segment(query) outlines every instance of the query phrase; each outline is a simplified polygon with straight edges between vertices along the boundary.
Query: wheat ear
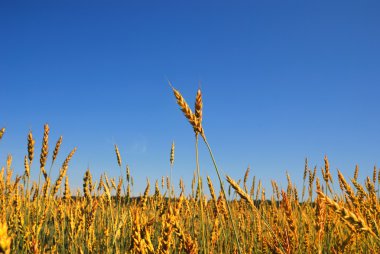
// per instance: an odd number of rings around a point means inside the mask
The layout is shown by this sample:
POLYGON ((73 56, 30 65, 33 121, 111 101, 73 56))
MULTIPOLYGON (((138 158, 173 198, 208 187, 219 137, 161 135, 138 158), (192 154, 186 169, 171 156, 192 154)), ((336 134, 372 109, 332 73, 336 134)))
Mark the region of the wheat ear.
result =
POLYGON ((28 135, 28 156, 30 164, 32 164, 32 163, 34 156, 34 151, 35 139, 34 141, 33 137, 31 130, 28 135))
POLYGON ((60 147, 62 143, 63 138, 61 135, 60 137, 56 143, 55 150, 54 148, 52 159, 52 164, 53 164, 57 157, 58 153, 60 149, 60 147))
POLYGON ((200 89, 199 88, 196 95, 195 106, 195 115, 198 120, 200 125, 202 124, 203 115, 202 110, 203 112, 203 105, 202 94, 200 89))
POLYGON ((379 239, 378 237, 367 224, 365 220, 360 216, 350 211, 322 193, 321 191, 317 191, 318 195, 322 198, 321 199, 325 201, 328 206, 334 209, 335 213, 336 213, 341 216, 341 219, 345 221, 348 225, 353 226, 356 230, 364 232, 368 232, 374 236, 379 239))
POLYGON ((180 108, 192 126, 196 134, 201 134, 203 137, 204 135, 204 131, 201 124, 195 114, 194 114, 189 106, 179 91, 177 90, 169 83, 173 91, 175 97, 177 101, 177 103, 180 107, 180 108))
POLYGON ((172 167, 174 163, 175 153, 175 144, 173 140, 170 153, 170 164, 172 167))
POLYGON ((0 140, 1 140, 5 132, 5 128, 1 128, 0 131, 0 140))
POLYGON ((44 126, 44 130, 43 141, 41 150, 40 161, 40 167, 41 171, 43 174, 46 181, 47 176, 46 169, 45 171, 45 166, 47 158, 48 152, 48 143, 49 129, 50 131, 48 124, 45 124, 44 126))
POLYGON ((64 162, 61 169, 60 170, 59 175, 53 187, 52 194, 53 197, 57 192, 61 184, 62 180, 66 174, 68 168, 68 164, 76 150, 76 148, 74 148, 67 157, 64 162))
POLYGON ((226 178, 228 182, 232 187, 238 194, 241 198, 249 203, 252 208, 256 210, 256 208, 252 199, 249 195, 249 194, 246 193, 232 178, 227 175, 226 178))
POLYGON ((117 145, 115 143, 114 148, 115 146, 115 151, 117 159, 117 161, 120 168, 122 164, 121 156, 117 145))
POLYGON ((30 165, 28 159, 28 158, 26 155, 24 158, 24 165, 25 171, 24 173, 27 178, 31 177, 30 176, 30 165))

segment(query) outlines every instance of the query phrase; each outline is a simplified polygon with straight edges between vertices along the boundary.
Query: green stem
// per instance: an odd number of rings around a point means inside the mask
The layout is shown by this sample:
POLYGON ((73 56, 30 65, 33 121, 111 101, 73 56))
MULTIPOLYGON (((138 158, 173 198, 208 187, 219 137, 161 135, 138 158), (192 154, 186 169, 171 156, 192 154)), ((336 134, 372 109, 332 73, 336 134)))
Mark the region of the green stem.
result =
POLYGON ((206 139, 204 135, 202 135, 204 141, 207 147, 209 152, 215 169, 220 183, 220 187, 227 205, 227 206, 229 217, 230 220, 233 228, 235 240, 237 245, 238 251, 239 254, 242 254, 241 247, 239 241, 237 232, 235 224, 233 221, 231 210, 228 202, 224 188, 224 185, 221 179, 219 171, 214 157, 210 146, 206 139))
POLYGON ((122 185, 124 194, 124 198, 120 200, 124 201, 120 203, 124 203, 125 204, 126 191, 124 182, 124 178, 123 174, 122 165, 120 165, 119 168, 120 168, 120 172, 122 181, 122 185))
POLYGON ((199 162, 198 145, 198 136, 196 133, 195 149, 196 147, 196 165, 198 177, 198 188, 199 200, 201 212, 202 238, 203 249, 204 253, 208 253, 207 249, 205 233, 204 213, 203 204, 203 197, 202 184, 201 179, 199 162))
POLYGON ((172 171, 173 165, 170 165, 170 186, 168 187, 170 187, 168 191, 169 191, 169 200, 171 200, 172 196, 171 186, 173 185, 172 178, 172 171))
MULTIPOLYGON (((36 190, 34 191, 38 191, 36 199, 37 203, 37 211, 39 211, 40 205, 40 189, 41 177, 41 173, 42 175, 41 169, 40 169, 38 181, 38 185, 36 190)), ((37 225, 38 225, 40 217, 40 213, 37 213, 36 220, 37 225)), ((39 237, 37 234, 37 241, 39 237)))
POLYGON ((48 177, 50 178, 52 169, 54 162, 53 160, 49 169, 48 177))

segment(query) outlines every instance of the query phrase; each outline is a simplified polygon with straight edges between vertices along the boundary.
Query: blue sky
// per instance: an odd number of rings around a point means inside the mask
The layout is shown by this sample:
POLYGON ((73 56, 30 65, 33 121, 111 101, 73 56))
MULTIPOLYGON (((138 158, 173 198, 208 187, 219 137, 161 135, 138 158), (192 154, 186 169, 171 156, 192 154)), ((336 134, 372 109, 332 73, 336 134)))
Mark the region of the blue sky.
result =
MULTIPOLYGON (((63 134, 63 145, 55 171, 73 147, 79 147, 68 171, 72 187, 80 187, 85 170, 89 166, 96 179, 103 171, 116 178, 119 172, 112 144, 118 144, 125 165, 129 164, 136 183, 135 195, 144 190, 146 176, 153 180, 169 174, 169 153, 172 140, 176 141, 176 155, 173 177, 177 184, 179 177, 183 177, 188 191, 195 166, 194 139, 192 129, 178 109, 167 82, 168 78, 192 106, 198 86, 202 87, 204 102, 204 128, 222 171, 236 178, 242 177, 247 166, 251 166, 253 172, 269 188, 271 178, 284 183, 287 170, 295 183, 301 185, 305 157, 309 158, 310 166, 323 166, 323 155, 328 154, 332 169, 340 168, 347 176, 352 174, 356 163, 360 165, 362 178, 371 173, 380 156, 379 114, 380 76, 380 3, 376 1, 35 1, 1 1, 0 6, 0 75, 1 101, 0 126, 7 127, 7 132, 0 144, 0 165, 4 165, 8 153, 13 154, 15 173, 23 173, 23 157, 26 153, 26 139, 29 129, 33 131, 39 152, 44 123, 50 123, 51 150, 59 136, 63 134)), ((216 179, 207 151, 202 144, 200 151, 202 173, 216 179)), ((37 159, 31 175, 38 177, 37 159)))

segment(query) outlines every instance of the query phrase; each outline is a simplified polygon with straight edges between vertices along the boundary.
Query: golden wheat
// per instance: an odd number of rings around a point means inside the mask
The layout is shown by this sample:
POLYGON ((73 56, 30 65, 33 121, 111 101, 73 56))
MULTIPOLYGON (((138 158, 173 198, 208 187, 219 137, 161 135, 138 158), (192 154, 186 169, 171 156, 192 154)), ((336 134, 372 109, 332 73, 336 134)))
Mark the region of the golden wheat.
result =
MULTIPOLYGON (((336 178, 332 175, 328 158, 324 156, 324 166, 317 173, 317 167, 310 171, 306 158, 303 173, 302 197, 299 201, 297 183, 286 173, 285 186, 275 181, 271 180, 272 192, 266 192, 266 183, 253 176, 251 187, 247 186, 250 171, 249 167, 240 174, 245 177, 236 181, 229 176, 225 176, 231 192, 229 196, 225 195, 223 184, 214 188, 211 178, 207 177, 210 199, 202 192, 202 178, 195 170, 190 189, 186 191, 183 177, 179 180, 180 196, 174 192, 175 181, 166 175, 154 180, 154 194, 150 194, 150 182, 148 178, 144 194, 137 195, 129 165, 125 167, 127 190, 124 194, 127 198, 125 203, 121 190, 124 182, 123 176, 101 174, 99 179, 94 179, 88 168, 83 178, 83 189, 74 189, 72 197, 67 171, 76 148, 69 153, 59 169, 57 179, 53 183, 44 170, 47 158, 49 128, 46 123, 42 140, 40 167, 45 179, 41 184, 33 179, 31 172, 35 141, 30 130, 27 141, 27 155, 23 157, 24 171, 21 177, 11 154, 6 157, 5 166, 0 167, 0 253, 193 253, 380 253, 380 247, 380 205, 378 194, 380 175, 376 166, 370 176, 365 176, 362 185, 358 179, 359 168, 357 165, 350 184, 341 173, 338 169, 336 178), (332 188, 334 178, 338 180, 341 190, 336 191, 332 188), (304 200, 304 193, 308 186, 309 197, 304 200), (237 235, 237 241, 230 240, 237 235), (219 190, 219 197, 214 193, 219 190)), ((179 92, 173 88, 178 104, 191 124, 196 134, 204 135, 202 125, 203 94, 198 89, 193 113, 179 92)), ((61 136, 57 141, 52 157, 52 166, 56 160, 62 141, 61 136)), ((174 165, 174 141, 170 153, 170 167, 174 165)), ((115 149, 118 165, 122 168, 122 161, 116 144, 115 149)), ((0 139, 4 132, 1 128, 0 139)))
POLYGON ((62 143, 63 138, 61 135, 60 137, 56 143, 55 150, 54 148, 52 159, 52 164, 53 164, 57 157, 58 153, 60 149, 60 147, 62 143))
POLYGON ((1 140, 5 132, 5 128, 1 128, 0 131, 0 140, 1 140))
POLYGON ((34 151, 35 139, 34 141, 33 136, 31 130, 28 135, 28 157, 30 164, 32 164, 34 157, 34 151))
POLYGON ((45 178, 45 181, 47 178, 47 174, 45 168, 48 152, 48 145, 49 129, 50 131, 48 124, 45 124, 44 127, 44 131, 43 140, 40 157, 40 169, 43 174, 45 178))
POLYGON ((174 163, 175 151, 175 144, 173 140, 170 153, 170 164, 172 167, 174 163))
POLYGON ((122 164, 121 156, 117 145, 115 143, 114 148, 115 146, 115 151, 117 159, 117 162, 119 166, 120 168, 122 164))
MULTIPOLYGON (((179 91, 172 87, 173 92, 175 97, 177 101, 177 103, 180 107, 180 108, 192 126, 194 130, 195 134, 200 134, 203 138, 204 134, 204 131, 201 123, 195 114, 194 114, 189 106, 179 91)), ((198 107, 200 106, 198 103, 198 107)))

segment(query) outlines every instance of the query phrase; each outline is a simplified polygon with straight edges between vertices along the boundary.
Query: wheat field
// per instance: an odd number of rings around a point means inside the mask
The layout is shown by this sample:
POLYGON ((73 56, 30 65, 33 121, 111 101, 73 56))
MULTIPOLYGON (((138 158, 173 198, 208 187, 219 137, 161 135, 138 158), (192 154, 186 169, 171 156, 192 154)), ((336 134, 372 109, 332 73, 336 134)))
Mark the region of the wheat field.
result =
MULTIPOLYGON (((41 152, 37 158, 32 131, 27 138, 27 148, 22 175, 15 175, 12 163, 12 155, 8 155, 5 165, 0 169, 0 253, 228 253, 380 253, 380 235, 379 231, 380 215, 379 195, 380 173, 374 166, 373 175, 362 178, 365 182, 359 182, 359 166, 352 176, 344 176, 339 170, 336 177, 330 168, 328 158, 324 158, 325 164, 323 168, 310 168, 306 159, 304 169, 302 189, 297 189, 288 175, 286 188, 281 190, 275 181, 271 182, 271 196, 267 196, 262 182, 251 176, 249 167, 240 179, 233 179, 227 175, 220 174, 204 129, 202 125, 202 92, 197 90, 194 111, 187 103, 178 90, 171 86, 178 105, 191 125, 195 135, 197 169, 191 183, 191 189, 187 190, 182 179, 179 184, 181 192, 175 194, 171 175, 147 182, 144 193, 137 197, 132 195, 133 179, 128 166, 124 165, 117 145, 115 145, 116 162, 120 169, 120 176, 114 179, 103 173, 99 179, 93 179, 89 169, 83 177, 83 187, 81 191, 71 192, 68 172, 70 161, 75 154, 76 148, 71 151, 59 167, 59 176, 51 180, 51 165, 55 164, 62 142, 61 136, 56 143, 53 150, 49 151, 49 125, 44 126, 41 152), (204 142, 208 148, 219 182, 213 183, 210 177, 202 180, 198 159, 198 142, 204 142), (39 179, 31 179, 30 170, 39 170, 39 179)), ((175 159, 175 146, 174 141, 170 153, 170 165, 172 169, 175 159)), ((0 144, 6 133, 4 127, 0 132, 0 144)))

